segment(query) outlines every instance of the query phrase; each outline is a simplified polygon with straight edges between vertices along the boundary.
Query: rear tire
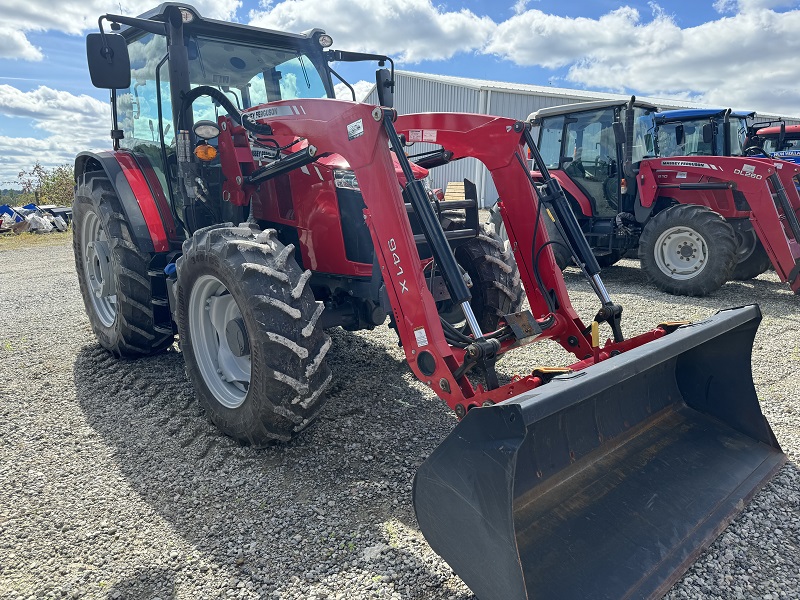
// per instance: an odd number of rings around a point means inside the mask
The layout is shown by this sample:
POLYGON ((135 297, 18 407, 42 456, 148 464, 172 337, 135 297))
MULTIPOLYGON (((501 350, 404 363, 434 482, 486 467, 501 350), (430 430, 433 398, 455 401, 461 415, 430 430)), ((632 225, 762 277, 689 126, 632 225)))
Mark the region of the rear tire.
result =
POLYGON ((153 255, 139 248, 109 179, 102 173, 83 174, 76 189, 73 207, 73 248, 80 289, 91 326, 100 344, 117 357, 134 357, 159 353, 173 344, 173 335, 155 331, 151 288, 148 266, 153 255))
MULTIPOLYGON (((566 246, 563 238, 554 223, 546 213, 541 216, 545 225, 550 241, 560 242, 549 245, 553 252, 555 260, 559 269, 563 270, 572 263, 572 257, 566 246)), ((506 228, 496 204, 490 210, 490 216, 486 225, 489 232, 498 237, 503 242, 505 251, 510 251, 510 244, 506 228)))
POLYGON ((640 238, 639 253, 641 264, 650 282, 663 291, 675 295, 704 296, 717 290, 730 278, 735 264, 736 244, 733 228, 717 213, 704 206, 678 204, 661 211, 646 224, 640 238))
POLYGON ((761 242, 758 241, 753 251, 747 258, 736 264, 731 278, 735 280, 741 280, 743 281, 753 279, 770 268, 772 263, 761 242))
POLYGON ((771 261, 749 220, 742 219, 732 222, 737 241, 737 248, 736 263, 731 278, 735 280, 749 280, 766 271, 771 265, 771 261))
POLYGON ((471 289, 472 296, 471 305, 482 331, 489 332, 496 330, 500 318, 507 314, 519 311, 524 298, 524 291, 519 277, 518 268, 509 251, 499 237, 484 227, 482 233, 463 244, 456 247, 454 254, 459 265, 466 270, 472 280, 473 285, 471 289))
POLYGON ((273 230, 260 231, 256 226, 224 224, 200 229, 184 244, 183 255, 177 262, 178 282, 178 328, 188 375, 195 388, 198 399, 212 421, 221 431, 243 443, 259 447, 291 439, 313 421, 324 403, 324 391, 331 381, 331 374, 324 358, 332 342, 320 327, 321 303, 316 302, 308 283, 310 272, 301 270, 293 256, 293 245, 285 246, 278 241, 273 230))

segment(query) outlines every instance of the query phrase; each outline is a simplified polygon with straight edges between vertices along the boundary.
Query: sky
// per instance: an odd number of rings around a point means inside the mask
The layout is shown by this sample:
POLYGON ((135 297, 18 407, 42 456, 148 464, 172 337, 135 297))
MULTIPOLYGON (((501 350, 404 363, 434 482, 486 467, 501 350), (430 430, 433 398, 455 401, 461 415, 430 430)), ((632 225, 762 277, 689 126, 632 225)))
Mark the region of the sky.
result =
MULTIPOLYGON (((674 0, 668 1, 570 0, 464 0, 434 4, 428 0, 192 0, 203 16, 294 32, 320 27, 332 35, 336 49, 381 53, 394 57, 398 69, 438 74, 696 101, 717 106, 800 117, 800 0, 674 0)), ((38 162, 48 168, 72 162, 77 151, 110 149, 108 92, 92 88, 86 66, 84 34, 97 29, 97 18, 104 13, 138 15, 156 5, 145 0, 86 0, 61 4, 46 0, 0 0, 0 157, 0 187, 14 187, 18 172, 38 162)), ((334 67, 363 94, 370 89, 374 68, 342 63, 334 67)))

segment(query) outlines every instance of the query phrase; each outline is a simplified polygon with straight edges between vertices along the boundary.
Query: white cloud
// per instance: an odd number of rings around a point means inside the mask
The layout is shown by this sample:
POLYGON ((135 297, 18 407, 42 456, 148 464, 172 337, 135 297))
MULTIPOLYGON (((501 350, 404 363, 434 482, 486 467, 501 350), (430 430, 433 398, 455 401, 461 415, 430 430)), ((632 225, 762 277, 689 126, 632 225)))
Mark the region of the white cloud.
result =
POLYGON ((37 61, 42 60, 43 56, 40 50, 32 45, 23 32, 5 27, 0 27, 0 59, 21 59, 31 61, 37 61))
POLYGON ((266 28, 297 32, 320 26, 333 36, 336 47, 356 51, 378 52, 394 56, 401 61, 413 63, 423 60, 440 60, 448 58, 459 52, 473 51, 482 47, 495 27, 495 23, 488 17, 480 17, 468 10, 446 12, 432 4, 430 0, 384 0, 378 3, 371 0, 286 0, 280 3, 265 5, 262 10, 250 11, 250 24, 266 28))
POLYGON ((730 12, 745 12, 756 11, 764 9, 783 8, 783 7, 796 6, 796 0, 716 0, 713 4, 714 9, 721 13, 730 12))
POLYGON ((0 182, 14 181, 21 170, 31 168, 36 160, 48 168, 66 163, 71 163, 78 152, 84 150, 110 148, 110 109, 108 104, 86 95, 76 95, 42 86, 29 92, 24 92, 10 85, 0 85, 0 116, 30 120, 35 131, 44 134, 44 138, 0 136, 0 182))
POLYGON ((548 68, 568 68, 567 81, 584 87, 624 92, 633 90, 649 96, 691 98, 705 103, 793 115, 800 113, 800 79, 795 59, 800 51, 800 10, 777 12, 769 8, 787 3, 767 0, 738 0, 735 13, 691 28, 680 28, 673 18, 655 6, 650 21, 644 21, 635 9, 624 6, 596 19, 560 17, 533 10, 514 16, 499 25, 485 50, 521 65, 536 65, 548 68))
MULTIPOLYGON (((356 101, 363 101, 372 89, 375 84, 372 82, 361 80, 352 84, 352 86, 356 95, 356 101)), ((348 100, 352 100, 352 93, 342 82, 334 86, 335 95, 337 99, 348 100)))
MULTIPOLYGON (((24 33, 32 31, 56 31, 77 35, 89 30, 96 30, 99 16, 108 13, 135 16, 152 9, 155 3, 151 0, 137 0, 121 3, 115 0, 93 0, 53 4, 47 0, 0 0, 0 11, 3 27, 0 31, 0 40, 10 34, 14 41, 13 47, 7 40, 0 41, 0 58, 19 58, 27 60, 38 60, 42 58, 41 53, 31 45, 24 33), (3 53, 6 48, 14 52, 3 53)), ((191 4, 205 17, 227 20, 234 18, 236 11, 241 5, 241 0, 193 0, 191 4)))

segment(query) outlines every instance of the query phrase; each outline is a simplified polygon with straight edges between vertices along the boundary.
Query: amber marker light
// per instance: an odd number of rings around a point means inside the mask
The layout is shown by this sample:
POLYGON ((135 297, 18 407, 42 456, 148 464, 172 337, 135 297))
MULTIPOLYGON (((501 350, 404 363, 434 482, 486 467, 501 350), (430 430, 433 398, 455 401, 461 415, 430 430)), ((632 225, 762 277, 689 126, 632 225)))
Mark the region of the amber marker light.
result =
POLYGON ((202 161, 210 161, 217 157, 217 150, 215 147, 203 142, 196 146, 194 153, 197 158, 202 161))

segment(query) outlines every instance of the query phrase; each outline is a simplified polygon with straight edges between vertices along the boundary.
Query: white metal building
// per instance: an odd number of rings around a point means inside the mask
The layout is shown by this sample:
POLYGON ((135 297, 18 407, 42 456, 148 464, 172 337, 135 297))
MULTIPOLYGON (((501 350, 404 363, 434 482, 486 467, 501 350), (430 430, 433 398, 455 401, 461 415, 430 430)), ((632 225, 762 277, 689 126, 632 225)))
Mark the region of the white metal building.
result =
MULTIPOLYGON (((541 108, 558 105, 595 100, 627 100, 630 96, 580 90, 482 80, 449 76, 427 74, 397 70, 395 74, 397 84, 395 90, 395 107, 400 114, 423 112, 457 112, 486 114, 521 119, 541 108)), ((483 206, 491 206, 497 199, 495 188, 487 170, 475 159, 464 159, 436 169, 431 173, 436 187, 444 187, 448 181, 460 181, 466 178, 476 183, 483 206)), ((656 98, 638 98, 664 109, 689 108, 708 108, 707 105, 656 98)), ((427 144, 416 144, 412 153, 422 152, 435 148, 427 144)), ((374 87, 364 101, 373 104, 377 104, 377 93, 374 87)), ((759 113, 758 120, 773 120, 779 116, 759 113)), ((785 118, 786 124, 800 124, 800 120, 785 118)), ((752 110, 748 107, 731 107, 737 109, 752 110)))

